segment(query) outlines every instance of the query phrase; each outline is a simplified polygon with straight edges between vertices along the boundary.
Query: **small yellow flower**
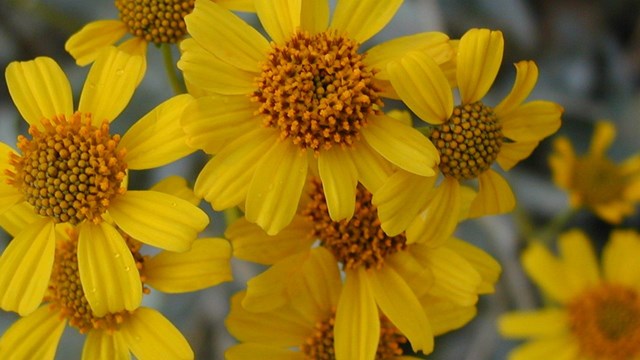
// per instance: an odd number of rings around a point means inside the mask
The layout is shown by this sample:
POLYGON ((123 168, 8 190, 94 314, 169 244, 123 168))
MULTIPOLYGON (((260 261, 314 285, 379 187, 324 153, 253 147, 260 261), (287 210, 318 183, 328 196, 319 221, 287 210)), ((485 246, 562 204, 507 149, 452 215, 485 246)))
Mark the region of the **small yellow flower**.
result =
POLYGON ((570 142, 566 137, 557 138, 554 143, 554 151, 548 160, 553 173, 554 182, 560 187, 568 191, 571 206, 575 208, 585 207, 591 210, 599 217, 610 223, 620 223, 625 216, 632 215, 635 211, 635 205, 640 199, 640 155, 634 156, 617 165, 610 159, 605 154, 615 137, 615 127, 613 123, 601 121, 597 123, 589 151, 584 155, 580 156, 576 155, 570 142))
POLYGON ((180 44, 183 53, 178 65, 188 83, 210 95, 197 98, 183 113, 182 123, 192 145, 216 156, 204 167, 195 184, 195 191, 219 210, 243 204, 248 219, 274 234, 289 224, 295 213, 309 169, 316 169, 324 185, 331 217, 336 220, 350 218, 354 212, 356 186, 359 181, 373 192, 389 174, 391 165, 425 176, 433 175, 439 156, 433 145, 411 126, 392 120, 381 112, 382 97, 395 96, 389 84, 386 64, 410 49, 421 48, 433 55, 440 64, 451 59, 453 52, 446 35, 439 33, 424 33, 397 39, 378 45, 366 52, 361 52, 361 44, 381 30, 391 19, 401 4, 401 0, 363 0, 358 2, 339 0, 329 22, 329 1, 286 1, 256 0, 257 16, 271 38, 271 42, 237 16, 210 1, 197 1, 195 9, 185 20, 191 37, 180 44))
POLYGON ((19 229, 0 259, 0 307, 24 315, 36 309, 46 289, 54 258, 56 231, 70 225, 78 227, 79 235, 78 261, 83 282, 89 302, 97 315, 138 308, 141 300, 140 280, 130 271, 135 265, 123 238, 114 225, 128 235, 148 244, 172 251, 188 251, 196 235, 208 225, 208 216, 196 206, 175 196, 153 191, 132 191, 126 189, 126 172, 132 169, 148 169, 166 164, 192 152, 185 142, 184 134, 174 119, 190 100, 190 95, 176 97, 158 106, 132 126, 123 136, 110 134, 109 125, 124 109, 134 92, 142 67, 142 59, 117 50, 112 47, 105 50, 89 71, 77 110, 73 111, 71 87, 64 73, 52 59, 43 57, 31 61, 10 63, 6 71, 7 84, 12 98, 22 116, 30 125, 30 138, 18 136, 19 152, 0 142, 0 215, 18 206, 17 212, 30 208, 37 215, 32 223, 19 229), (112 284, 120 284, 124 290, 112 303, 104 300, 113 291, 112 284))
POLYGON ((609 241, 604 247, 600 267, 588 238, 579 229, 562 234, 559 240, 560 258, 555 257, 542 245, 534 243, 523 253, 522 262, 527 273, 540 288, 554 303, 541 310, 518 312, 503 315, 499 322, 500 332, 506 337, 530 339, 530 341, 512 351, 508 359, 515 360, 562 359, 575 360, 587 359, 610 360, 640 358, 640 264, 638 260, 640 253, 640 236, 635 231, 617 230, 612 233, 609 241))

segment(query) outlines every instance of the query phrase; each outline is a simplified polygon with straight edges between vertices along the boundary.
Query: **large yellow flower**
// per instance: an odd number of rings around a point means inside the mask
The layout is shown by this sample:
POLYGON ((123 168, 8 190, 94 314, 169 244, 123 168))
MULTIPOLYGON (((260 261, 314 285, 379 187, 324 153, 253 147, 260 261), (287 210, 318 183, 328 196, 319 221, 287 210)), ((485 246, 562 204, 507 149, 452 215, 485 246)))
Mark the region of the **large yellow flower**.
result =
MULTIPOLYGON (((378 359, 382 360, 401 359, 419 359, 402 353, 408 340, 390 320, 374 309, 353 308, 348 310, 363 313, 370 311, 378 316, 380 320, 367 323, 368 319, 362 319, 362 327, 352 324, 358 329, 353 333, 344 333, 344 328, 338 328, 336 310, 341 311, 339 303, 343 285, 335 261, 329 252, 322 248, 313 249, 304 268, 305 275, 300 284, 304 289, 285 306, 267 312, 257 313, 248 311, 241 305, 245 295, 244 291, 236 295, 231 299, 231 309, 226 321, 227 328, 241 343, 228 349, 225 355, 228 360, 271 359, 378 359), (371 337, 366 345, 361 347, 358 339, 365 334, 371 337), (341 343, 343 345, 350 343, 354 345, 350 348, 334 346, 341 343)), ((475 306, 457 306, 424 294, 419 300, 420 305, 429 318, 434 336, 462 327, 475 316, 475 306)))
MULTIPOLYGON (((302 279, 317 275, 306 271, 314 243, 319 243, 321 251, 332 254, 333 264, 339 263, 344 271, 346 280, 337 304, 335 319, 336 345, 344 354, 353 354, 360 349, 375 350, 378 339, 379 310, 410 342, 415 351, 432 352, 434 333, 429 315, 420 305, 421 296, 429 296, 456 306, 473 306, 477 302, 478 294, 492 292, 500 270, 499 265, 485 252, 458 239, 449 238, 436 244, 416 242, 409 244, 405 235, 388 236, 382 231, 375 206, 371 205, 371 193, 359 185, 356 198, 355 214, 350 220, 332 221, 320 182, 314 180, 309 187, 309 196, 303 199, 303 206, 290 225, 274 236, 269 236, 258 226, 244 219, 238 220, 227 229, 226 236, 232 243, 235 257, 273 266, 250 281, 242 304, 250 311, 257 312, 269 311, 282 306, 301 292, 307 291, 301 283, 302 279)), ((346 360, 360 357, 345 356, 346 360)))
MULTIPOLYGON (((481 101, 492 85, 502 62, 504 42, 501 32, 484 29, 471 29, 460 39, 456 61, 456 81, 461 103, 454 107, 454 98, 448 78, 432 58, 423 52, 411 52, 401 59, 390 63, 387 69, 392 85, 400 97, 420 119, 434 126, 429 137, 440 153, 439 170, 445 177, 438 189, 442 194, 433 197, 441 200, 429 211, 434 212, 459 208, 459 184, 464 181, 478 179, 478 195, 472 202, 469 215, 473 217, 510 211, 515 204, 513 193, 503 177, 490 168, 495 161, 505 170, 512 168, 515 164, 529 155, 543 138, 555 132, 560 127, 560 117, 563 110, 559 105, 548 101, 534 101, 523 103, 537 82, 538 70, 533 61, 522 61, 515 64, 517 71, 515 83, 509 95, 493 108, 481 101)), ((396 233, 408 225, 400 221, 414 218, 415 213, 424 211, 430 204, 427 198, 417 196, 413 191, 406 191, 398 196, 393 190, 380 190, 385 194, 375 201, 381 208, 381 219, 390 233, 396 233), (387 207, 397 207, 399 203, 405 203, 408 197, 412 200, 418 198, 423 206, 413 206, 399 212, 390 212, 398 218, 389 220, 385 214, 387 207)), ((417 179, 415 175, 407 172, 399 172, 385 186, 389 188, 421 189, 429 186, 430 179, 417 179)))
POLYGON ((511 352, 509 360, 564 359, 568 360, 595 359, 599 360, 640 359, 640 261, 640 236, 635 231, 617 230, 612 233, 609 241, 604 247, 600 266, 588 238, 580 230, 574 230, 562 235, 559 240, 560 258, 556 258, 542 245, 534 243, 523 253, 522 261, 526 272, 553 303, 544 309, 506 314, 499 321, 500 332, 506 337, 530 339, 530 341, 511 352))
POLYGON ((395 96, 387 80, 386 64, 410 49, 422 48, 440 63, 449 61, 453 52, 446 35, 439 33, 424 33, 397 39, 377 46, 364 53, 359 52, 361 45, 386 25, 401 4, 401 0, 339 0, 329 23, 329 1, 255 0, 257 14, 272 42, 235 15, 212 2, 196 1, 195 10, 185 19, 191 38, 181 42, 183 54, 178 64, 188 82, 212 95, 198 98, 184 111, 182 123, 192 145, 217 155, 203 168, 194 189, 218 210, 244 204, 247 219, 258 224, 273 235, 283 228, 293 219, 309 168, 316 169, 323 183, 331 216, 335 220, 350 218, 354 211, 356 184, 360 182, 373 192, 389 174, 391 164, 421 176, 432 176, 438 161, 437 151, 430 142, 411 126, 394 121, 381 113, 382 96, 395 96))
POLYGON ((635 205, 640 199, 640 155, 636 155, 617 165, 610 159, 605 154, 615 137, 615 127, 613 123, 601 121, 597 123, 588 153, 581 156, 576 155, 570 142, 566 137, 560 137, 554 141, 554 150, 549 159, 554 181, 558 186, 568 191, 570 204, 574 208, 587 207, 601 218, 611 223, 620 223, 625 216, 632 215, 635 211, 635 205))
POLYGON ((133 125, 122 138, 109 134, 109 125, 127 105, 139 80, 143 60, 138 56, 131 56, 112 47, 105 50, 89 71, 77 110, 73 111, 71 87, 64 73, 52 59, 42 57, 32 61, 11 63, 6 70, 7 85, 12 98, 22 116, 30 124, 30 137, 18 136, 19 152, 0 142, 0 215, 14 207, 29 208, 38 215, 36 220, 19 231, 0 258, 0 307, 23 315, 35 310, 42 298, 52 269, 55 249, 55 229, 70 225, 77 226, 79 231, 78 258, 82 283, 94 312, 98 315, 137 308, 141 300, 140 278, 130 270, 135 268, 134 260, 114 224, 126 234, 148 244, 172 251, 187 251, 196 236, 208 223, 208 216, 195 205, 174 196, 154 191, 127 191, 124 181, 128 169, 147 169, 168 163, 192 152, 185 144, 184 134, 175 120, 190 99, 189 94, 174 98, 158 106, 133 125))

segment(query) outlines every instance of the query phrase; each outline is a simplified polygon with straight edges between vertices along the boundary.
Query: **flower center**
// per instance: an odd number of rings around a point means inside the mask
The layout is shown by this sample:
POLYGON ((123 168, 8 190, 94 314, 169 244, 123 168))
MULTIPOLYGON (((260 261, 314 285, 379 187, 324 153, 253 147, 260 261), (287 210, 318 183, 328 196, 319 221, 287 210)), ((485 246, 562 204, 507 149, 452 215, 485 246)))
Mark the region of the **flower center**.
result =
POLYGON ((371 202, 372 194, 359 185, 357 189, 355 211, 353 217, 349 220, 334 221, 330 218, 322 186, 319 181, 313 180, 310 195, 311 200, 303 211, 303 215, 307 217, 312 225, 313 231, 312 236, 320 240, 321 244, 331 251, 336 258, 342 263, 345 269, 353 269, 363 265, 366 269, 373 268, 379 269, 384 265, 384 261, 387 256, 406 248, 406 238, 404 233, 393 237, 387 236, 382 229, 376 208, 371 202))
POLYGON ((13 155, 11 161, 17 173, 8 172, 9 182, 18 188, 24 195, 27 202, 33 206, 37 214, 53 218, 56 223, 67 222, 76 225, 86 219, 98 222, 109 205, 111 199, 124 191, 120 186, 125 176, 126 166, 124 159, 125 151, 117 149, 120 135, 109 136, 109 125, 106 121, 98 128, 91 125, 90 115, 83 116, 77 112, 68 119, 62 117, 43 121, 43 132, 32 125, 29 130, 32 137, 31 141, 23 136, 18 136, 18 146, 23 156, 13 155))
MULTIPOLYGON (((313 334, 307 338, 306 342, 301 346, 301 350, 305 354, 305 358, 311 360, 335 360, 334 343, 335 309, 327 320, 316 322, 313 334)), ((399 332, 397 328, 385 317, 381 315, 380 322, 380 339, 374 360, 386 360, 395 359, 403 354, 402 345, 407 343, 407 338, 399 332)))
POLYGON ((585 204, 589 206, 599 205, 623 198, 623 191, 628 180, 626 177, 621 174, 617 166, 607 158, 591 156, 586 156, 576 160, 576 167, 572 181, 575 187, 581 195, 585 204))
POLYGON ((503 142, 502 126, 498 121, 495 114, 491 108, 478 101, 474 103, 455 107, 452 116, 443 124, 437 127, 431 134, 431 140, 439 151, 441 156, 440 169, 445 176, 453 177, 459 180, 466 179, 474 179, 483 172, 489 169, 497 157, 503 142))
MULTIPOLYGON (((45 299, 55 311, 59 311, 62 316, 68 318, 69 324, 79 329, 82 334, 94 329, 102 330, 112 333, 126 320, 130 313, 126 311, 108 314, 102 317, 95 317, 86 298, 81 284, 78 266, 77 253, 78 233, 74 228, 70 228, 67 232, 70 238, 58 240, 57 245, 54 265, 49 285, 48 293, 45 299)), ((144 258, 139 252, 142 243, 125 238, 135 260, 138 270, 143 274, 144 258)), ((144 293, 149 293, 149 289, 145 287, 143 282, 144 293)), ((143 275, 140 280, 144 280, 143 275)))
POLYGON ((568 305, 568 310, 571 328, 579 342, 581 350, 586 356, 599 359, 629 359, 638 357, 640 353, 640 294, 633 289, 618 285, 606 284, 597 288, 587 291, 568 305))
POLYGON ((192 12, 194 8, 195 0, 115 0, 115 5, 119 12, 120 19, 127 27, 130 33, 135 36, 143 39, 148 42, 152 42, 158 45, 165 43, 175 43, 181 40, 187 33, 184 17, 192 12))
POLYGON ((310 148, 317 152, 322 149, 326 150, 335 145, 350 146, 359 139, 359 129, 366 125, 368 116, 379 113, 382 102, 378 94, 379 90, 374 84, 375 70, 368 68, 363 62, 364 55, 357 53, 359 46, 357 41, 328 32, 311 35, 305 32, 298 32, 283 45, 275 45, 262 67, 262 72, 257 81, 258 88, 252 95, 252 101, 260 103, 259 113, 265 115, 264 124, 279 130, 281 139, 290 138, 293 143, 304 149, 310 148))

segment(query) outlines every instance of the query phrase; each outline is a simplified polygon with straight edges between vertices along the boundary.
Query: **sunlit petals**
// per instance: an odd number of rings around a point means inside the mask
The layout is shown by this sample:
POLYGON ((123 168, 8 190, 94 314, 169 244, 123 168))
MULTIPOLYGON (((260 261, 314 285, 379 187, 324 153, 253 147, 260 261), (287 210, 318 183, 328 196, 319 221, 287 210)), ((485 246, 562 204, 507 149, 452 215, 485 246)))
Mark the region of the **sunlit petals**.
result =
POLYGON ((465 241, 455 238, 450 238, 444 245, 445 247, 454 251, 454 252, 462 257, 480 274, 481 282, 477 290, 479 294, 494 293, 494 286, 498 280, 501 272, 501 266, 494 258, 483 250, 465 241))
POLYGON ((389 0, 385 1, 373 0, 342 0, 337 2, 330 28, 346 33, 350 37, 360 43, 364 42, 380 31, 384 27, 387 25, 398 9, 402 5, 402 0, 389 0))
MULTIPOLYGON (((558 247, 567 271, 567 277, 576 289, 584 289, 596 285, 601 279, 598 262, 593 248, 587 236, 580 230, 574 229, 560 235, 558 241, 558 247)), ((640 274, 640 267, 636 267, 636 274, 640 274)))
POLYGON ((538 79, 538 69, 536 65, 533 61, 521 61, 514 64, 516 68, 516 79, 511 91, 494 109, 495 113, 503 117, 508 115, 512 111, 516 109, 529 95, 533 89, 538 79))
POLYGON ((130 360, 130 355, 129 350, 120 333, 116 331, 111 334, 107 332, 99 330, 94 330, 87 333, 82 352, 82 360, 130 360))
POLYGON ((353 215, 355 207, 356 187, 358 180, 358 172, 353 160, 348 155, 348 150, 337 147, 334 147, 326 151, 321 152, 318 157, 318 168, 327 204, 329 214, 333 221, 338 221, 346 219, 350 219, 353 215))
POLYGON ((462 103, 467 104, 475 102, 483 98, 493 83, 496 77, 500 66, 502 62, 504 47, 504 40, 501 31, 492 31, 488 29, 471 29, 464 34, 460 40, 457 59, 457 79, 461 97, 462 103))
POLYGON ((329 1, 325 0, 315 1, 307 1, 303 0, 302 3, 300 15, 300 28, 307 31, 311 34, 315 34, 327 29, 329 18, 329 1))
POLYGON ((61 336, 65 327, 66 321, 62 320, 56 312, 51 311, 50 306, 42 306, 31 314, 19 320, 6 330, 0 340, 0 352, 4 358, 11 359, 32 359, 53 360, 55 356, 56 350, 61 336), (12 356, 6 357, 4 355, 9 353, 12 356))
POLYGON ((515 206, 515 197, 507 181, 499 174, 493 170, 489 169, 483 173, 478 177, 479 181, 479 190, 477 195, 471 205, 469 217, 477 217, 487 215, 492 215, 505 213, 511 211, 515 206))
POLYGON ((602 256, 603 274, 604 279, 611 282, 629 285, 637 288, 640 283, 640 264, 637 260, 637 256, 640 252, 640 237, 636 232, 628 230, 617 230, 612 233, 609 241, 604 247, 602 256))
POLYGON ((509 355, 509 360, 549 359, 560 360, 572 360, 580 358, 578 343, 574 341, 570 341, 568 336, 562 336, 549 339, 545 338, 531 341, 513 350, 509 355))
POLYGON ((613 142, 616 135, 616 131, 615 126, 610 122, 604 121, 600 121, 596 123, 596 125, 592 137, 589 149, 589 153, 596 156, 600 155, 604 155, 609 148, 613 142))
POLYGON ((500 149, 500 151, 496 160, 500 166, 503 170, 507 171, 514 167, 518 163, 522 160, 528 158, 538 145, 540 143, 537 141, 523 142, 515 142, 503 143, 500 149))
POLYGON ((41 127, 41 120, 63 115, 70 116, 73 111, 73 103, 71 87, 66 75, 55 61, 47 57, 39 57, 33 60, 22 62, 11 62, 6 69, 5 74, 8 90, 15 105, 22 116, 29 124, 41 127))
POLYGON ((363 141, 346 153, 348 153, 358 172, 358 181, 364 185, 364 187, 373 193, 380 187, 393 172, 392 165, 371 147, 370 145, 363 141))
POLYGON ((291 294, 293 300, 290 306, 295 307, 302 317, 310 323, 314 323, 329 310, 334 308, 338 303, 342 287, 341 275, 335 257, 324 247, 316 247, 311 250, 308 258, 299 270, 302 276, 296 278, 295 288, 299 292, 291 294))
POLYGON ((451 178, 445 177, 442 182, 436 187, 428 204, 420 211, 406 231, 407 243, 422 243, 431 246, 439 246, 452 235, 459 221, 462 207, 462 200, 459 182, 451 178))
POLYGON ((475 306, 459 306, 443 300, 431 297, 423 297, 420 301, 432 327, 433 335, 437 336, 460 328, 468 323, 476 316, 477 310, 475 306))
MULTIPOLYGON (((20 193, 15 187, 4 182, 0 182, 0 216, 1 216, 15 205, 19 203, 23 198, 23 194, 20 193)), ((0 177, 0 181, 3 179, 0 177)), ((32 207, 31 209, 32 213, 33 211, 32 207)))
MULTIPOLYGON (((13 237, 15 237, 24 229, 32 223, 42 218, 33 211, 33 207, 26 202, 23 201, 12 206, 4 212, 0 211, 0 228, 4 229, 7 233, 13 237)), ((0 185, 0 198, 2 198, 2 185, 0 185)), ((13 188, 14 192, 15 188, 13 188)))
POLYGON ((518 142, 522 141, 525 142, 538 141, 556 132, 561 124, 561 116, 563 112, 563 108, 559 105, 553 102, 540 100, 526 103, 511 111, 507 116, 501 117, 502 114, 496 113, 502 123, 502 131, 505 137, 518 142))
POLYGON ((403 280, 412 290, 418 299, 425 296, 433 284, 434 280, 433 274, 429 268, 425 264, 424 259, 410 251, 399 251, 385 259, 385 267, 388 266, 392 268, 396 273, 400 274, 403 280))
POLYGON ((564 137, 558 137, 553 143, 553 152, 549 157, 549 164, 552 171, 553 182, 560 187, 566 189, 570 187, 576 161, 576 156, 573 147, 568 139, 564 137))
POLYGON ((269 36, 277 43, 281 44, 288 40, 300 25, 302 1, 276 0, 255 0, 256 12, 261 23, 269 36))
POLYGON ((255 12, 254 0, 216 0, 215 2, 221 6, 233 11, 251 12, 255 12))
POLYGON ((543 310, 508 314, 501 316, 498 322, 499 330, 502 335, 511 338, 540 337, 553 337, 567 333, 569 331, 567 314, 564 310, 553 308, 549 308, 543 310))
POLYGON ((100 20, 89 23, 69 38, 65 44, 65 50, 69 52, 79 66, 84 66, 94 61, 97 57, 101 50, 108 46, 115 44, 119 40, 124 37, 127 32, 127 27, 121 20, 100 20))
POLYGON ((521 259, 523 267, 529 276, 541 289, 546 294, 555 300, 565 304, 571 297, 575 295, 575 291, 567 286, 568 283, 565 266, 557 259, 542 245, 534 241, 524 252, 521 259))

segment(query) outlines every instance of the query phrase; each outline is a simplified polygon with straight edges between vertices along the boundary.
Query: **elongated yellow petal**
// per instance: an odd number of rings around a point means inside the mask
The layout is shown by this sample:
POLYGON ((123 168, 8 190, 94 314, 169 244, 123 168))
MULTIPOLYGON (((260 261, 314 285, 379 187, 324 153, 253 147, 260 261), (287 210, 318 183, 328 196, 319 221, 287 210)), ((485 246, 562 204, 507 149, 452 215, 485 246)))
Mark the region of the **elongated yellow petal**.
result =
POLYGON ((509 354, 509 360, 522 360, 543 359, 566 360, 581 359, 580 349, 577 341, 572 340, 568 335, 550 338, 544 338, 530 341, 518 347, 509 354))
POLYGON ((100 52, 106 47, 114 44, 123 37, 127 32, 127 27, 121 20, 100 20, 98 21, 90 22, 77 32, 70 37, 65 44, 65 50, 69 52, 79 66, 83 66, 87 65, 95 60, 100 52))
POLYGON ((511 338, 546 337, 551 338, 560 335, 569 331, 569 320, 566 311, 555 308, 549 308, 541 310, 535 311, 518 312, 508 313, 500 317, 498 323, 499 331, 503 336, 511 338))
POLYGON ((516 68, 516 77, 515 82, 511 91, 494 109, 495 113, 503 117, 508 115, 512 111, 522 104, 532 91, 538 79, 538 69, 536 65, 533 61, 521 61, 514 64, 516 68))
POLYGON ((123 136, 118 146, 121 149, 126 149, 126 156, 125 160, 129 169, 147 169, 161 166, 177 160, 192 153, 196 150, 187 145, 187 136, 180 125, 179 119, 185 107, 192 99, 190 95, 184 94, 172 98, 162 103, 135 123, 123 136))
POLYGON ((598 262, 593 248, 587 236, 580 230, 574 229, 559 235, 558 244, 559 250, 567 270, 567 274, 571 281, 575 283, 576 288, 586 288, 596 285, 601 279, 598 262))
POLYGON ((474 318, 477 313, 476 306, 458 306, 447 301, 427 296, 420 299, 420 301, 432 327, 433 334, 436 336, 458 329, 465 325, 474 318))
POLYGON ((453 96, 446 77, 435 61, 425 52, 408 52, 400 61, 391 62, 387 68, 390 80, 399 96, 420 119, 431 124, 441 124, 451 116, 453 109, 453 96))
POLYGON ((424 297, 433 284, 434 280, 432 272, 425 264, 424 259, 414 255, 411 251, 400 251, 393 254, 385 259, 385 267, 388 266, 394 269, 395 272, 401 275, 403 279, 412 290, 418 298, 424 297))
POLYGON ((120 333, 116 331, 111 334, 101 330, 92 330, 87 333, 82 352, 82 360, 129 360, 130 358, 129 350, 120 333))
POLYGON ((505 213, 511 211, 515 206, 515 197, 510 187, 505 179, 500 174, 490 169, 479 175, 479 190, 477 195, 473 201, 469 213, 469 217, 477 217, 487 215, 492 215, 505 213))
POLYGON ((187 360, 195 358, 193 352, 189 344, 177 328, 159 312, 153 309, 142 307, 136 310, 134 314, 130 317, 122 324, 120 329, 124 341, 133 354, 139 359, 165 359, 187 360))
POLYGON ((471 29, 464 34, 460 40, 458 51, 457 64, 457 79, 462 102, 464 104, 472 103, 482 99, 492 85, 496 77, 502 61, 504 46, 504 40, 501 31, 492 31, 488 29, 471 29))
POLYGON ((389 0, 385 1, 373 0, 342 0, 337 2, 330 28, 346 33, 348 37, 353 39, 360 43, 364 42, 380 31, 384 27, 386 26, 402 4, 402 0, 389 0))
POLYGON ((594 130, 590 144, 589 153, 595 155, 604 155, 613 142, 615 138, 616 134, 616 130, 614 124, 610 122, 606 121, 599 121, 596 125, 594 130))
POLYGON ((262 25, 272 40, 279 44, 282 44, 289 39, 296 29, 300 26, 302 0, 255 0, 256 13, 262 25))
POLYGON ((0 307, 5 310, 17 312, 23 316, 33 312, 41 303, 46 292, 53 265, 55 246, 55 232, 53 223, 48 219, 41 218, 21 231, 9 244, 0 258, 0 307))
POLYGON ((439 246, 446 240, 452 236, 458 224, 462 207, 462 196, 459 182, 451 178, 445 177, 441 184, 434 189, 433 196, 429 202, 411 223, 406 232, 407 243, 418 243, 427 244, 430 246, 439 246))
POLYGON ((418 131, 410 126, 405 125, 386 116, 377 116, 372 118, 368 125, 361 129, 361 133, 368 144, 387 160, 402 169, 415 174, 425 176, 431 176, 435 175, 435 168, 439 162, 439 155, 437 150, 433 144, 418 131))
POLYGON ((553 299, 562 303, 566 303, 576 294, 575 289, 569 287, 570 283, 567 278, 566 270, 562 263, 557 259, 542 245, 534 241, 522 254, 521 262, 526 272, 538 286, 543 291, 553 299))
POLYGON ((306 152, 302 152, 297 146, 288 141, 283 141, 276 144, 265 154, 257 165, 254 176, 248 190, 246 201, 246 217, 249 221, 254 222, 261 226, 270 236, 277 233, 290 223, 296 212, 297 208, 307 175, 308 165, 306 152))
POLYGON ((330 217, 334 221, 349 219, 353 216, 355 205, 356 188, 358 180, 357 168, 346 150, 335 146, 331 149, 320 153, 318 157, 318 167, 323 189, 325 196, 330 217))
POLYGON ((96 316, 100 317, 110 313, 115 313, 125 310, 133 310, 140 306, 142 298, 142 286, 139 273, 132 255, 124 239, 113 226, 104 222, 98 225, 86 221, 79 228, 78 251, 78 267, 85 296, 96 316))
POLYGON ((337 360, 364 359, 374 359, 380 335, 380 319, 375 299, 364 269, 360 268, 347 271, 345 284, 337 306, 334 329, 334 347, 337 360))
POLYGON ((154 191, 128 191, 124 194, 114 199, 109 208, 109 212, 116 224, 128 235, 138 240, 153 246, 172 251, 180 252, 188 250, 197 236, 209 223, 209 219, 205 212, 187 201, 174 196, 154 191))
POLYGON ((260 68, 260 63, 266 59, 266 55, 271 49, 269 42, 256 30, 237 16, 212 1, 197 2, 192 13, 185 17, 187 29, 192 38, 208 51, 217 56, 224 61, 241 69, 252 72, 258 72, 260 68))
MULTIPOLYGON (((6 211, 0 213, 0 227, 12 236, 15 237, 30 224, 40 219, 40 216, 35 213, 33 207, 28 203, 23 201, 12 206, 6 211)), ((2 187, 0 184, 0 195, 2 192, 2 187)))
POLYGON ((570 141, 564 137, 557 137, 553 143, 553 152, 549 158, 549 164, 552 171, 553 180, 556 185, 562 188, 566 189, 570 187, 576 162, 576 156, 570 141))
POLYGON ((491 293, 495 291, 494 287, 501 273, 501 266, 494 258, 483 250, 465 241, 455 238, 450 238, 444 245, 445 247, 454 251, 468 262, 481 276, 481 282, 477 290, 480 294, 491 293))
POLYGON ((20 319, 16 322, 8 329, 4 333, 0 340, 0 354, 3 354, 3 358, 10 359, 32 359, 53 360, 55 356, 57 345, 67 322, 61 318, 58 312, 52 311, 51 307, 44 305, 29 315, 20 319))
POLYGON ((231 248, 228 240, 216 238, 197 239, 189 251, 182 253, 176 253, 164 251, 145 261, 145 267, 146 283, 159 290, 166 293, 177 293, 195 291, 219 284, 219 283, 232 280, 230 261, 231 255, 231 248))
POLYGON ((563 108, 559 105, 555 103, 547 101, 533 101, 524 104, 511 111, 507 116, 503 117, 496 113, 503 126, 502 131, 504 136, 512 140, 519 142, 524 142, 539 141, 557 131, 561 124, 561 116, 563 112, 563 108))
POLYGON ((617 230, 611 233, 610 239, 603 250, 603 273, 604 277, 607 281, 637 286, 640 276, 640 265, 637 261, 637 254, 640 253, 640 237, 634 232, 630 230, 617 230))
POLYGON ((362 141, 349 152, 353 163, 355 164, 358 174, 358 179, 369 191, 374 192, 382 185, 393 172, 392 165, 368 144, 366 142, 362 141))
POLYGON ((261 358, 273 360, 305 360, 306 358, 304 352, 294 351, 290 349, 280 348, 260 343, 246 343, 232 346, 225 351, 225 359, 230 360, 235 360, 256 359, 261 358))
POLYGON ((29 124, 41 127, 41 120, 63 115, 69 117, 73 112, 73 101, 70 83, 61 68, 53 59, 46 57, 39 57, 33 60, 24 62, 11 62, 6 69, 5 74, 8 90, 15 105, 22 116, 29 124))
POLYGON ((326 30, 329 22, 329 1, 325 0, 302 0, 302 3, 300 17, 300 26, 302 29, 307 31, 311 34, 315 34, 326 30))
POLYGON ((497 161, 500 166, 503 170, 507 171, 514 167, 517 163, 524 159, 528 158, 538 145, 540 143, 536 141, 530 142, 515 142, 503 143, 498 154, 497 161))
POLYGON ((189 186, 186 179, 180 176, 176 175, 172 175, 165 178, 152 186, 150 190, 156 191, 179 197, 180 198, 187 201, 192 204, 196 206, 200 205, 201 199, 195 195, 193 191, 189 186))
POLYGON ((81 113, 90 113, 92 117, 92 123, 97 126, 105 120, 111 122, 122 112, 129 102, 138 84, 140 72, 144 66, 144 59, 139 56, 133 56, 126 52, 120 51, 113 47, 107 47, 99 54, 91 68, 84 84, 78 108, 81 113))
POLYGON ((4 215, 8 211, 22 200, 23 200, 23 194, 18 191, 15 187, 6 183, 2 182, 0 185, 0 216, 4 215))
POLYGON ((230 10, 236 11, 251 12, 255 12, 254 0, 216 0, 216 3, 230 10))

